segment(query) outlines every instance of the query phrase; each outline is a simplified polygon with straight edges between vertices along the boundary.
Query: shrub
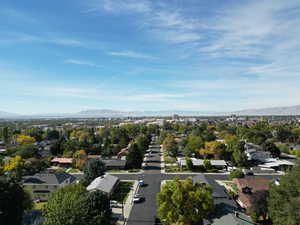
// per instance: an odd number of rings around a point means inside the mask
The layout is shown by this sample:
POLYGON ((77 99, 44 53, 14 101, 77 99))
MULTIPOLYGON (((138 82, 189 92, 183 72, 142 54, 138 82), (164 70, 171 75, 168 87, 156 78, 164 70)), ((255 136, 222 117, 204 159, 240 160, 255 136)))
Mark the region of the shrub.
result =
POLYGON ((242 170, 238 169, 234 170, 232 170, 229 175, 229 177, 232 181, 233 178, 243 178, 245 176, 242 170))

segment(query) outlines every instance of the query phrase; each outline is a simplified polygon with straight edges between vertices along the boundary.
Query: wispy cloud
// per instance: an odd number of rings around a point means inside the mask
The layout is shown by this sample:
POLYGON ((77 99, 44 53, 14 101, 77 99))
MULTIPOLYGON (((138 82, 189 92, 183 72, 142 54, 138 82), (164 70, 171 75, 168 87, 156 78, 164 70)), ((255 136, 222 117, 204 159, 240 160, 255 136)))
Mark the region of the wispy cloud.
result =
POLYGON ((125 0, 92 0, 88 2, 88 8, 85 12, 93 12, 101 10, 104 10, 113 13, 128 13, 132 12, 141 13, 149 12, 151 9, 150 10, 150 5, 148 1, 125 0))
POLYGON ((140 53, 132 51, 112 51, 114 52, 110 52, 107 54, 114 56, 127 57, 131 58, 146 59, 155 59, 155 57, 153 57, 153 56, 142 53, 140 53))
POLYGON ((81 65, 86 66, 94 67, 98 66, 94 63, 89 61, 80 60, 72 59, 68 59, 64 60, 64 63, 69 64, 81 65))

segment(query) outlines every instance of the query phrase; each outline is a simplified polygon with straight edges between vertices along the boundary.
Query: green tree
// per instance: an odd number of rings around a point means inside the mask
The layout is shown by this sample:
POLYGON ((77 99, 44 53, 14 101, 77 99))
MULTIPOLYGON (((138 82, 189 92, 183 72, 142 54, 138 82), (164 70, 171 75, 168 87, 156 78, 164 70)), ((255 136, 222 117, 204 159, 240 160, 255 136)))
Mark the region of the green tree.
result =
POLYGON ((32 207, 32 202, 28 195, 22 188, 19 184, 11 180, 5 180, 1 179, 0 182, 0 221, 2 225, 20 225, 22 220, 22 217, 24 210, 29 209, 32 207))
POLYGON ((251 195, 253 196, 250 198, 251 206, 249 209, 247 209, 252 218, 253 219, 257 221, 261 216, 265 221, 267 218, 268 210, 267 201, 268 195, 268 191, 264 190, 260 190, 262 191, 257 191, 251 195))
POLYGON ((186 157, 186 165, 189 170, 193 170, 193 163, 191 159, 192 158, 186 157))
POLYGON ((191 135, 187 137, 187 143, 184 149, 184 152, 186 156, 190 157, 194 155, 194 154, 197 155, 200 149, 204 147, 204 143, 203 139, 199 136, 195 136, 191 135))
POLYGON ((297 163, 290 172, 280 178, 280 184, 278 185, 274 183, 270 187, 269 192, 268 205, 268 209, 269 215, 274 225, 300 225, 300 215, 299 210, 300 212, 300 163, 299 159, 297 163))
POLYGON ((86 191, 85 187, 77 184, 78 185, 69 185, 60 189, 52 194, 50 199, 45 206, 43 211, 44 219, 44 225, 80 225, 84 224, 89 225, 105 225, 109 224, 111 212, 109 206, 109 199, 101 193, 99 191, 90 193, 86 191))
POLYGON ((147 150, 150 143, 149 138, 145 135, 139 135, 136 139, 136 143, 138 147, 139 150, 143 152, 145 152, 147 150))
POLYGON ((88 160, 85 166, 84 171, 83 181, 85 185, 89 185, 94 179, 100 176, 104 175, 105 171, 105 166, 104 162, 100 159, 92 159, 88 160))
POLYGON ((229 179, 233 180, 231 179, 235 178, 244 178, 245 175, 244 175, 243 171, 239 169, 236 169, 231 171, 230 170, 229 179))
POLYGON ((203 224, 203 219, 207 217, 210 212, 212 212, 214 204, 213 205, 212 189, 205 184, 194 183, 190 178, 180 182, 178 178, 173 181, 170 181, 163 185, 161 190, 157 197, 158 209, 158 213, 161 219, 168 224, 185 225, 190 225, 203 224))
POLYGON ((163 145, 163 149, 166 153, 167 155, 172 157, 176 157, 178 153, 178 146, 177 142, 176 142, 174 137, 170 135, 171 136, 169 136, 164 140, 163 145))
POLYGON ((203 162, 203 165, 206 170, 212 169, 211 168, 212 166, 210 160, 205 159, 203 162))
POLYGON ((132 143, 128 151, 128 154, 126 158, 127 160, 127 168, 130 169, 137 169, 141 168, 141 165, 143 161, 143 152, 139 150, 138 145, 136 143, 132 143))
POLYGON ((33 157, 37 157, 38 155, 38 150, 37 146, 36 146, 32 144, 24 144, 17 147, 17 152, 15 154, 20 156, 24 159, 27 159, 33 157))
POLYGON ((8 143, 9 137, 9 132, 8 127, 4 127, 2 131, 2 137, 4 142, 7 143, 8 143))
POLYGON ((281 152, 280 151, 279 149, 274 143, 270 142, 265 142, 262 146, 263 150, 266 151, 270 152, 272 156, 277 158, 278 157, 279 157, 281 152))

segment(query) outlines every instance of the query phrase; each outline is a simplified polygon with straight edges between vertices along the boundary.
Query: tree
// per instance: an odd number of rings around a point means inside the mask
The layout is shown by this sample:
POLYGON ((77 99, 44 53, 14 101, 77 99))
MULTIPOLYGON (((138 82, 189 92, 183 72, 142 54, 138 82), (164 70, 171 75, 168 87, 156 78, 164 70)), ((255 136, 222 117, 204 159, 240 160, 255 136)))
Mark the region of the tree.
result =
POLYGON ((37 146, 36 146, 32 144, 24 144, 22 145, 17 147, 17 150, 16 155, 18 155, 22 157, 24 159, 26 159, 37 156, 38 152, 38 150, 37 146))
POLYGON ((45 139, 51 140, 55 140, 59 139, 60 136, 59 131, 55 130, 48 130, 45 134, 45 139))
POLYGON ((86 191, 85 187, 77 184, 76 185, 72 184, 62 188, 52 194, 50 199, 45 206, 43 211, 44 219, 44 225, 80 225, 84 224, 89 225, 104 225, 109 224, 111 214, 109 202, 108 198, 98 191, 90 193, 86 191))
POLYGON ((19 144, 32 144, 36 142, 36 139, 34 137, 23 135, 19 135, 16 140, 19 144))
POLYGON ((175 179, 174 181, 170 181, 163 185, 161 191, 157 194, 158 212, 160 218, 168 224, 184 225, 188 225, 203 224, 203 219, 207 218, 208 214, 213 210, 214 203, 213 205, 212 189, 205 184, 193 183, 192 179, 189 178, 183 181, 179 181, 179 179, 175 179))
POLYGON ((94 179, 100 176, 104 175, 105 171, 105 165, 103 161, 99 159, 90 159, 86 164, 84 169, 84 173, 83 180, 85 185, 89 185, 94 179))
POLYGON ((203 162, 203 165, 206 170, 212 169, 211 168, 212 166, 210 161, 205 159, 203 162))
POLYGON ((10 159, 7 163, 4 164, 4 171, 8 172, 10 177, 17 180, 20 180, 23 174, 24 170, 24 163, 25 163, 21 156, 15 156, 15 157, 10 159))
POLYGON ((32 201, 29 197, 28 193, 25 192, 19 184, 11 180, 0 180, 0 220, 2 225, 20 225, 21 223, 24 210, 29 209, 31 209, 32 205, 32 201))
POLYGON ((2 131, 2 137, 4 142, 7 143, 9 139, 9 134, 8 127, 4 127, 2 131))
POLYGON ((80 150, 76 152, 73 155, 73 161, 72 159, 73 164, 76 168, 81 169, 79 170, 83 169, 87 160, 87 155, 85 151, 84 150, 80 150))
POLYGON ((231 179, 238 178, 244 178, 245 175, 244 175, 243 171, 239 169, 237 169, 230 171, 229 178, 229 179, 233 180, 231 179))
POLYGON ((269 189, 268 208, 269 215, 274 225, 300 225, 300 215, 299 211, 300 207, 300 162, 299 160, 290 172, 280 178, 280 184, 272 184, 269 189))
POLYGON ((128 154, 126 158, 127 162, 127 168, 130 169, 137 169, 141 168, 141 165, 143 161, 143 155, 142 151, 140 151, 136 143, 132 143, 128 151, 128 154))
POLYGON ((148 137, 145 135, 139 135, 136 139, 136 143, 138 147, 139 150, 143 152, 145 152, 146 151, 148 147, 150 142, 148 137))
POLYGON ((193 163, 191 159, 192 158, 186 157, 186 165, 189 170, 193 170, 193 163))
POLYGON ((193 154, 198 154, 198 150, 204 147, 204 143, 201 137, 200 136, 196 136, 190 135, 187 139, 187 143, 184 149, 184 151, 185 155, 189 157, 193 156, 193 154))
POLYGON ((211 158, 220 159, 223 155, 225 151, 226 147, 225 145, 219 142, 213 141, 211 142, 205 142, 205 148, 200 149, 200 154, 204 156, 206 158, 211 158))
POLYGON ((249 213, 254 220, 258 221, 261 216, 264 219, 262 220, 266 220, 268 211, 267 202, 268 195, 268 191, 264 190, 259 190, 261 191, 255 191, 257 192, 253 193, 251 199, 250 197, 251 206, 248 210, 249 213))
POLYGON ((277 158, 279 157, 281 152, 280 151, 278 147, 273 143, 271 142, 266 142, 262 145, 262 149, 263 147, 264 151, 266 151, 270 152, 273 157, 277 158))
POLYGON ((171 136, 169 136, 164 140, 163 145, 163 149, 166 153, 167 155, 172 157, 176 157, 178 153, 178 146, 177 142, 176 142, 174 137, 170 135, 171 136))

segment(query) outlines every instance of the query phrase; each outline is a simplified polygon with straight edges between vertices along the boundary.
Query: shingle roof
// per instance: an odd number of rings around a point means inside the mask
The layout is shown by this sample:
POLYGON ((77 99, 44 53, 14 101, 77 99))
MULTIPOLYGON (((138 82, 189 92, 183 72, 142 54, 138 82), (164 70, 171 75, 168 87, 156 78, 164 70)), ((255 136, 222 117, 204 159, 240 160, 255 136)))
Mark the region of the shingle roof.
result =
POLYGON ((213 197, 216 198, 227 198, 227 193, 226 195, 225 190, 223 186, 221 186, 214 181, 215 180, 208 180, 205 175, 201 174, 201 175, 194 176, 193 179, 192 177, 194 184, 195 182, 204 183, 211 187, 213 191, 213 197))
POLYGON ((126 160, 103 160, 103 162, 104 162, 106 166, 112 166, 125 167, 126 163, 126 160))
POLYGON ((118 181, 119 180, 118 177, 113 176, 109 174, 105 174, 104 176, 98 177, 92 181, 90 185, 87 188, 88 192, 89 191, 99 190, 106 193, 111 193, 111 192, 115 185, 118 181))
POLYGON ((69 174, 64 172, 59 172, 61 173, 39 173, 32 176, 27 176, 23 177, 23 184, 26 185, 30 185, 30 184, 34 185, 43 184, 58 185, 62 183, 68 179, 70 183, 73 183, 76 179, 75 177, 69 174))

